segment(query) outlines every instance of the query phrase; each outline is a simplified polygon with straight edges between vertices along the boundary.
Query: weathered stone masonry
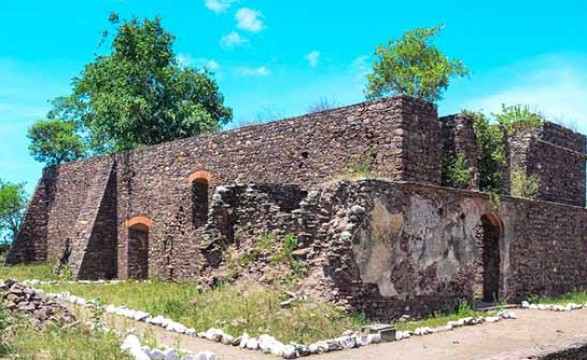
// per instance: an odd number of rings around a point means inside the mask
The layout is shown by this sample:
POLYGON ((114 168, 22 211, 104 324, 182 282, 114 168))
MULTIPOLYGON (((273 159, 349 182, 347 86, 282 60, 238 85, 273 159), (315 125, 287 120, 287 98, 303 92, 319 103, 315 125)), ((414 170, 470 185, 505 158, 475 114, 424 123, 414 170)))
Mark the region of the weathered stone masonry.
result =
POLYGON ((324 297, 375 316, 417 313, 451 307, 460 299, 518 298, 532 294, 559 293, 587 285, 585 237, 585 137, 548 122, 538 130, 506 138, 510 168, 540 175, 540 198, 547 201, 531 201, 505 197, 499 209, 493 209, 487 195, 477 192, 479 182, 474 178, 466 191, 440 187, 442 156, 463 152, 469 165, 476 168, 478 149, 471 121, 461 115, 438 119, 434 105, 406 97, 398 96, 272 123, 191 138, 107 157, 99 157, 45 169, 25 215, 24 222, 9 255, 7 263, 66 260, 79 278, 146 277, 197 278, 222 265, 222 252, 226 245, 246 246, 265 233, 296 234, 324 297), (380 180, 338 182, 352 176, 357 167, 380 180))

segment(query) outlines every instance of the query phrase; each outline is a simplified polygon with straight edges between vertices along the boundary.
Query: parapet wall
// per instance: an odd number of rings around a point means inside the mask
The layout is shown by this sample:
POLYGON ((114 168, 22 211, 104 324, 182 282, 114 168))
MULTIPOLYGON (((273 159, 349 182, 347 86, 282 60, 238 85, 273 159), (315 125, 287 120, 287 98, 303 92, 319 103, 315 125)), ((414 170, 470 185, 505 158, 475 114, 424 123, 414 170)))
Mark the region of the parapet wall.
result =
POLYGON ((585 136, 555 124, 546 122, 538 129, 521 131, 509 137, 508 142, 510 165, 510 172, 521 171, 529 175, 537 175, 539 179, 539 189, 538 198, 543 200, 567 204, 575 206, 585 206, 586 157, 585 152, 586 140, 585 136))

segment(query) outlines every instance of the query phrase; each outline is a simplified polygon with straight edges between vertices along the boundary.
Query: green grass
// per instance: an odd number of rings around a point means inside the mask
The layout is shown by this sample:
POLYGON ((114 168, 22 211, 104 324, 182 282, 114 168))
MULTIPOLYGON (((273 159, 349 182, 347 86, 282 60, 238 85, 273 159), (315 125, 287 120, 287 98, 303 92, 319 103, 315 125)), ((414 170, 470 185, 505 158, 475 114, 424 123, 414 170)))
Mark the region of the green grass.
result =
POLYGON ((0 279, 5 280, 9 278, 13 278, 20 281, 25 280, 35 279, 40 280, 56 280, 63 279, 53 273, 52 265, 48 263, 43 264, 4 266, 0 266, 0 279))
POLYGON ((91 331, 86 327, 79 324, 68 329, 63 329, 53 325, 47 325, 42 331, 23 318, 15 320, 11 327, 0 332, 0 358, 4 359, 43 360, 58 360, 69 359, 90 360, 107 359, 118 360, 131 359, 126 355, 122 354, 120 350, 121 338, 114 334, 97 331, 91 331))
POLYGON ((541 296, 543 297, 536 296, 532 296, 527 300, 532 304, 543 304, 566 305, 569 303, 583 304, 587 303, 587 290, 583 290, 556 296, 541 296))
MULTIPOLYGON (((203 332, 211 327, 220 328, 229 333, 236 336, 246 332, 253 336, 268 333, 285 342, 293 341, 307 343, 339 336, 346 330, 358 328, 370 322, 362 316, 346 313, 329 304, 321 302, 298 302, 291 308, 280 308, 279 303, 286 299, 285 290, 290 290, 283 284, 264 285, 250 284, 229 284, 204 292, 199 291, 193 282, 167 282, 156 280, 145 282, 134 282, 130 281, 112 285, 82 284, 38 285, 48 292, 68 292, 87 299, 99 299, 102 304, 125 305, 129 308, 146 311, 154 315, 162 315, 203 332)), ((419 327, 439 327, 463 317, 493 316, 495 312, 491 313, 473 310, 464 301, 453 313, 436 313, 428 318, 411 321, 395 323, 397 330, 414 330, 419 327)), ((54 279, 49 265, 35 265, 33 266, 0 267, 0 278, 5 277, 45 279, 54 279)), ((560 303, 577 302, 587 302, 587 293, 584 292, 560 299, 560 303), (580 294, 584 297, 583 301, 575 300, 580 294)), ((554 302, 546 297, 544 302, 554 302)))
POLYGON ((448 313, 436 312, 433 316, 426 318, 413 321, 402 322, 398 322, 395 324, 397 330, 408 331, 412 331, 420 327, 428 327, 432 328, 446 325, 450 321, 455 321, 462 318, 471 317, 479 317, 494 316, 497 311, 479 311, 472 309, 466 301, 460 301, 455 312, 448 313))
POLYGON ((359 328, 367 322, 362 316, 349 315, 329 304, 318 302, 302 302, 294 304, 292 308, 283 308, 278 305, 288 297, 283 295, 286 288, 282 285, 261 286, 254 284, 241 284, 227 285, 205 292, 199 292, 193 283, 172 283, 159 281, 142 282, 127 282, 108 286, 100 285, 66 284, 52 286, 42 285, 43 290, 54 292, 66 291, 87 299, 97 298, 104 304, 125 305, 129 308, 146 311, 154 315, 162 315, 203 332, 211 327, 220 328, 236 337, 245 332, 253 336, 268 333, 285 342, 293 341, 308 343, 327 338, 339 336, 346 330, 359 328))

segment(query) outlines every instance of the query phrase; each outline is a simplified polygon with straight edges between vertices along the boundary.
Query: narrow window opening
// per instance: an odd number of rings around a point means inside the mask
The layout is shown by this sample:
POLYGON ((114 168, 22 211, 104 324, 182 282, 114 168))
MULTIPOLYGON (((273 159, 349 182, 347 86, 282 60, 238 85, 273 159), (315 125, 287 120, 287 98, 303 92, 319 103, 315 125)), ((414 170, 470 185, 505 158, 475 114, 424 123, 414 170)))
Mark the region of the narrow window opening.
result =
POLYGON ((198 178, 200 179, 195 179, 192 183, 192 216, 194 227, 199 228, 207 223, 209 204, 209 184, 207 179, 198 178))
POLYGON ((141 280, 147 279, 149 275, 149 228, 141 224, 137 224, 129 228, 128 233, 128 277, 132 279, 141 280))
POLYGON ((499 301, 500 275, 500 241, 502 233, 501 221, 498 216, 485 214, 481 218, 476 231, 477 246, 478 250, 476 292, 475 296, 476 300, 489 303, 493 303, 499 301))

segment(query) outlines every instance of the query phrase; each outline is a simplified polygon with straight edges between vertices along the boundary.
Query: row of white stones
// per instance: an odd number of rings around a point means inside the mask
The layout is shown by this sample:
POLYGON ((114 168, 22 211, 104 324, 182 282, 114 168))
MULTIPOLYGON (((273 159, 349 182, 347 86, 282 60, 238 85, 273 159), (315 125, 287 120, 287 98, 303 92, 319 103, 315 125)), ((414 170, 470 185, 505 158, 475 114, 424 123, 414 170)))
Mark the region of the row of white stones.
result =
POLYGON ((520 306, 525 309, 540 310, 554 311, 563 312, 567 312, 584 308, 587 308, 587 303, 583 304, 569 303, 567 305, 543 304, 531 304, 527 301, 523 301, 520 306))
POLYGON ((114 285, 119 284, 125 282, 124 280, 68 280, 43 280, 31 279, 22 281, 22 284, 26 286, 33 287, 39 285, 57 285, 66 284, 70 285, 74 284, 101 285, 114 285))
MULTIPOLYGON (((198 332, 194 329, 162 316, 152 316, 148 313, 143 311, 130 309, 124 306, 106 305, 104 311, 120 316, 158 326, 172 332, 194 336, 227 345, 239 346, 244 349, 257 350, 290 359, 333 351, 349 349, 381 342, 380 334, 370 334, 366 335, 354 333, 333 339, 316 342, 308 346, 295 343, 284 344, 272 336, 265 334, 257 338, 252 337, 245 333, 237 338, 225 333, 223 330, 211 328, 205 332, 198 332)), ((505 319, 516 319, 515 313, 505 310, 492 317, 468 317, 449 322, 444 326, 435 328, 425 327, 418 328, 414 331, 397 331, 395 340, 402 340, 414 336, 420 336, 454 329, 459 327, 479 324, 484 322, 492 323, 505 319)), ((56 294, 46 294, 46 295, 81 306, 94 306, 95 302, 65 292, 56 294)))
POLYGON ((121 346, 121 350, 131 356, 136 360, 216 360, 216 356, 214 353, 207 351, 201 352, 195 355, 188 355, 180 356, 179 351, 171 348, 164 350, 157 348, 152 348, 146 345, 141 345, 140 340, 133 334, 128 334, 121 346))

